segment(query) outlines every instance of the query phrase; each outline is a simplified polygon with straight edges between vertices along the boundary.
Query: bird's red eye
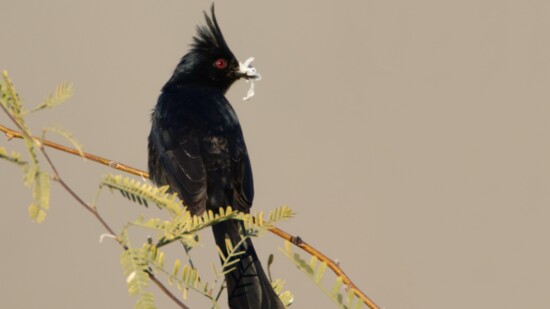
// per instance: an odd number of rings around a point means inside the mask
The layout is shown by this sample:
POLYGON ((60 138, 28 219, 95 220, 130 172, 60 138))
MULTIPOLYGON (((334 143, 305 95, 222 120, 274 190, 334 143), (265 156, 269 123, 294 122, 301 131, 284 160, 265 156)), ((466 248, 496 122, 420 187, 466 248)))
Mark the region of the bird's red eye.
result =
POLYGON ((223 69, 227 67, 227 61, 225 59, 219 58, 221 59, 216 60, 214 66, 215 64, 215 67, 219 69, 223 69))

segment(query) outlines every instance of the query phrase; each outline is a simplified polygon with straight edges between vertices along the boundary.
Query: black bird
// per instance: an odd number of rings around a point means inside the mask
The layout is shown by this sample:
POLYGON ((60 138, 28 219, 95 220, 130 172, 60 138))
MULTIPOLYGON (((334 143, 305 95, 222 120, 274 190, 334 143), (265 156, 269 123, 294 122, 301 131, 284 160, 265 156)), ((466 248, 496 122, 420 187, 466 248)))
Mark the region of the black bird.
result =
MULTIPOLYGON (((230 206, 239 211, 248 213, 253 201, 254 191, 251 164, 237 115, 224 95, 231 85, 240 78, 254 79, 259 76, 247 61, 243 64, 238 62, 226 43, 217 22, 212 4, 210 18, 205 11, 206 26, 199 26, 190 49, 182 58, 168 82, 163 87, 152 115, 152 126, 148 141, 149 158, 148 163, 151 180, 158 185, 168 185, 178 194, 193 215, 199 215, 208 210, 218 212, 219 208, 230 206)), ((264 272, 249 238, 239 248, 247 253, 240 255, 236 269, 226 275, 229 306, 238 309, 284 308, 264 272)), ((234 246, 241 240, 242 222, 232 220, 213 225, 213 231, 216 243, 223 252, 227 252, 225 238, 229 238, 234 246)))

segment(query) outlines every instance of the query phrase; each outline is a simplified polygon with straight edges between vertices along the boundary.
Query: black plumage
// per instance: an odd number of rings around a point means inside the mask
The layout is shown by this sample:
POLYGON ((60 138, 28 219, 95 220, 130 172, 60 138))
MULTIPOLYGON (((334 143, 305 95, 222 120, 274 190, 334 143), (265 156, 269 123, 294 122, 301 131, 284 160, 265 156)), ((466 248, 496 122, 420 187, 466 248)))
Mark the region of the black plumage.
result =
MULTIPOLYGON (((252 204, 254 193, 251 165, 238 117, 224 94, 235 81, 241 78, 256 78, 252 69, 239 63, 227 45, 221 32, 212 5, 210 18, 205 11, 206 25, 198 27, 190 50, 180 61, 170 79, 164 86, 152 115, 152 126, 148 141, 149 157, 148 163, 151 180, 158 185, 170 185, 171 189, 177 193, 192 214, 199 215, 207 210, 218 211, 220 207, 230 206, 242 212, 248 212, 252 204)), ((226 275, 230 308, 284 308, 274 291, 262 268, 250 239, 243 243, 241 249, 247 254, 239 256, 240 260, 235 270, 226 275)), ((242 222, 231 220, 214 225, 213 230, 216 244, 226 253, 226 236, 235 245, 241 240, 242 222)))

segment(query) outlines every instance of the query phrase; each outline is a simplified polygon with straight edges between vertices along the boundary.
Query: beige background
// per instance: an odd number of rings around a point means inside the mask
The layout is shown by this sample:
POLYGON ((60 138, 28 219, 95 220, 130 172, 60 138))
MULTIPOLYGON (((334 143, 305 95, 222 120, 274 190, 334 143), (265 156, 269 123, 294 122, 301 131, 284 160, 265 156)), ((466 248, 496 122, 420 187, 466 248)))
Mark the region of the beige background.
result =
MULTIPOLYGON (((257 68, 265 77, 257 86, 257 96, 250 102, 242 102, 248 85, 239 82, 228 94, 241 119, 253 163, 257 192, 254 210, 266 210, 288 203, 298 216, 281 227, 300 236, 337 260, 363 290, 384 308, 547 308, 549 303, 550 251, 548 243, 550 207, 550 1, 465 0, 461 1, 368 1, 250 1, 217 3, 219 21, 231 48, 241 60, 255 55, 257 68)), ((209 2, 171 1, 0 1, 0 69, 8 69, 26 104, 37 104, 63 79, 74 82, 77 95, 65 106, 30 117, 36 132, 44 125, 59 124, 75 133, 88 151, 141 168, 146 168, 146 138, 149 128, 149 115, 160 89, 191 41, 196 23, 203 23, 202 10, 209 8, 209 2)), ((32 224, 25 213, 31 193, 21 185, 19 169, 2 161, 1 191, 2 195, 0 293, 3 308, 132 308, 135 299, 128 295, 118 261, 120 250, 114 243, 97 244, 103 228, 60 189, 53 189, 52 208, 44 225, 32 224)), ((112 171, 63 154, 51 153, 62 174, 86 200, 91 201, 101 176, 112 171)), ((295 308, 332 308, 329 300, 277 252, 274 276, 286 278, 288 287, 295 292, 295 308)), ((103 194, 99 207, 114 228, 145 210, 127 203, 117 195, 103 194)), ((205 247, 194 253, 206 274, 215 260, 210 233, 204 233, 205 247)), ((270 234, 256 244, 264 260, 283 243, 270 234)), ((191 307, 204 308, 206 302, 192 293, 191 307)), ((162 309, 174 306, 159 293, 157 303, 162 309)), ((10 149, 20 149, 20 142, 0 142, 10 149)), ((159 215, 154 208, 146 213, 159 215)))

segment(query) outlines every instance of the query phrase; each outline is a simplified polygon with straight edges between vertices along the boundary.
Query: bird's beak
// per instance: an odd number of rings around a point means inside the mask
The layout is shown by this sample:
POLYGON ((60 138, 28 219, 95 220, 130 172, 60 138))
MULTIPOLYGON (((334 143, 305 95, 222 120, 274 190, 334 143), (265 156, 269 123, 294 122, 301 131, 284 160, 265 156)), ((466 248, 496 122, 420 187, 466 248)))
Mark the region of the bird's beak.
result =
POLYGON ((261 76, 257 71, 252 65, 253 60, 255 59, 253 57, 249 57, 244 63, 239 62, 239 69, 237 73, 240 78, 244 78, 248 80, 252 79, 253 80, 260 80, 261 76))

